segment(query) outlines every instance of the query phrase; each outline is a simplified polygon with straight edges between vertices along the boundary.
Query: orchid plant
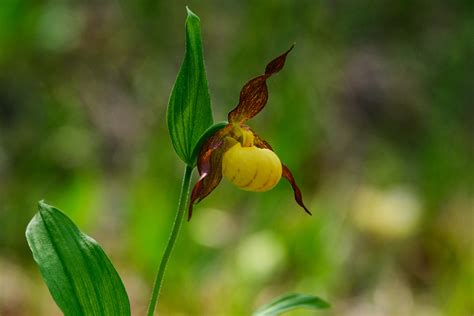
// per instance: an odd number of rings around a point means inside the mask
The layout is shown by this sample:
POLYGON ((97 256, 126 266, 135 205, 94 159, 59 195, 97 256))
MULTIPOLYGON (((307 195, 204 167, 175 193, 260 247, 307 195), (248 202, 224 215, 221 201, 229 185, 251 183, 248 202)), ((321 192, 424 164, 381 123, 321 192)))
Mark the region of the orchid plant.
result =
MULTIPOLYGON (((282 177, 289 181, 294 192, 294 198, 307 214, 312 215, 303 202, 301 192, 289 168, 282 164, 270 145, 245 123, 263 109, 268 99, 267 79, 281 70, 292 47, 266 65, 265 73, 249 81, 242 89, 239 103, 228 115, 228 121, 214 124, 204 64, 199 17, 188 9, 186 24, 186 50, 184 59, 170 97, 167 115, 168 128, 175 151, 185 164, 185 168, 176 215, 167 245, 160 263, 153 287, 147 314, 154 315, 166 268, 179 233, 185 210, 188 209, 188 220, 191 219, 193 206, 211 193, 224 177, 243 190, 260 192, 272 189, 282 177), (193 170, 196 166, 200 176, 188 198, 193 170)), ((65 315, 131 315, 129 299, 121 279, 111 262, 97 242, 80 231, 74 223, 58 209, 41 201, 39 205, 39 210, 27 226, 26 237, 30 248, 53 298, 65 315)), ((287 294, 258 309, 253 315, 276 315, 300 307, 315 309, 328 308, 329 304, 315 296, 300 294, 287 294)))

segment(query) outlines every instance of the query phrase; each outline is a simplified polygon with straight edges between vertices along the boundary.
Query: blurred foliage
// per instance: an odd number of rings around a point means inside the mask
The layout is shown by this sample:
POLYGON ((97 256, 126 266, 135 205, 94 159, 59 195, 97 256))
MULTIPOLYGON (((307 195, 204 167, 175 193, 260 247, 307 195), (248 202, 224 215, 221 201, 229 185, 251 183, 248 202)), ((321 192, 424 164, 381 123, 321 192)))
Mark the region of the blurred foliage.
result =
MULTIPOLYGON (((308 217, 295 205, 289 185, 283 182, 272 191, 261 194, 240 191, 226 182, 196 208, 192 222, 185 224, 165 278, 159 310, 165 315, 243 315, 280 293, 297 291, 319 295, 331 302, 332 308, 317 315, 469 315, 474 313, 473 189, 473 153, 474 99, 472 58, 474 51, 474 13, 472 1, 281 1, 186 1, 201 18, 207 70, 215 119, 220 122, 238 101, 239 90, 247 80, 261 73, 267 62, 295 41, 296 45, 283 71, 269 81, 270 103, 253 122, 253 128, 273 145, 282 160, 292 168, 314 217, 308 217)), ((177 199, 183 165, 175 155, 166 130, 165 114, 169 93, 184 53, 185 3, 151 0, 125 1, 34 1, 8 0, 0 1, 0 223, 0 315, 49 315, 59 313, 41 280, 25 241, 24 229, 36 210, 36 202, 43 198, 66 211, 81 229, 99 241, 117 267, 130 294, 134 314, 144 314, 153 276, 167 239, 177 199)))

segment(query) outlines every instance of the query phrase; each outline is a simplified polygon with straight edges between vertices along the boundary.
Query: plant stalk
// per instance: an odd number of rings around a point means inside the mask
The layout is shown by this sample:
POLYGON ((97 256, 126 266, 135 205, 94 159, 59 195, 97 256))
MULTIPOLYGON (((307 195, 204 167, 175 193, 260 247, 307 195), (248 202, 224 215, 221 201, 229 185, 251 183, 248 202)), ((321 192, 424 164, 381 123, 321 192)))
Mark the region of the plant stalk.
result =
POLYGON ((175 218, 169 238, 168 242, 164 251, 158 270, 154 283, 150 301, 147 314, 149 316, 153 316, 156 306, 160 292, 163 281, 165 271, 170 257, 179 233, 186 207, 187 203, 188 195, 190 187, 190 183, 193 167, 187 165, 185 169, 183 178, 182 185, 177 208, 177 212, 175 218))

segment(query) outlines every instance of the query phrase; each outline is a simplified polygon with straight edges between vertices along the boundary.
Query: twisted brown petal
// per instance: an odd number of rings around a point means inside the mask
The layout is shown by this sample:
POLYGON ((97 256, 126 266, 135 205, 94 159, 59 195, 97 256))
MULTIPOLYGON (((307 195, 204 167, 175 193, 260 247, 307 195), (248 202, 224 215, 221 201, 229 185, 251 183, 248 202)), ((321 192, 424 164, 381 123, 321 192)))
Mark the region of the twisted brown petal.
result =
MULTIPOLYGON (((312 214, 303 203, 302 196, 301 192, 291 172, 286 165, 282 164, 282 176, 288 180, 293 188, 295 201, 310 215, 312 215, 312 214)), ((261 148, 265 148, 273 151, 273 150, 270 144, 261 138, 253 131, 252 132, 254 135, 254 143, 256 147, 261 148)))
POLYGON ((201 149, 198 157, 197 166, 200 177, 193 188, 191 194, 188 212, 188 222, 191 218, 194 204, 199 202, 211 193, 220 182, 222 178, 222 156, 224 152, 224 137, 233 126, 228 125, 217 132, 204 143, 201 149))
POLYGON ((303 203, 302 196, 301 192, 291 172, 286 165, 282 164, 282 176, 288 180, 293 188, 295 201, 310 215, 312 215, 312 214, 303 203))
POLYGON ((242 123, 253 117, 263 109, 268 99, 268 92, 266 83, 266 79, 278 72, 282 69, 285 63, 286 57, 293 48, 294 44, 287 51, 270 62, 266 67, 264 74, 251 80, 245 84, 240 93, 240 98, 239 103, 228 115, 228 122, 237 122, 242 123))

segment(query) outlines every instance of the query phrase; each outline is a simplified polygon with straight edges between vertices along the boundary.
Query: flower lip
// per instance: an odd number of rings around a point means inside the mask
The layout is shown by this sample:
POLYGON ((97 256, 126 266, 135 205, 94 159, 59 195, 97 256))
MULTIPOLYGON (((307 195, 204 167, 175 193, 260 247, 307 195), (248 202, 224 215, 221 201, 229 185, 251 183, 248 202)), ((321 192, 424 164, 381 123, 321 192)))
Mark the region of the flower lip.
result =
MULTIPOLYGON (((278 161, 281 166, 280 170, 281 176, 289 181, 294 192, 295 201, 310 215, 312 214, 303 203, 301 192, 291 172, 286 165, 282 164, 274 152, 270 144, 257 135, 245 122, 260 112, 264 107, 268 99, 268 91, 266 83, 267 79, 282 69, 285 63, 288 53, 293 49, 294 44, 287 51, 273 60, 266 66, 265 73, 251 80, 245 84, 240 93, 239 103, 228 115, 229 123, 224 127, 220 129, 205 141, 201 147, 197 160, 197 166, 200 177, 193 188, 190 198, 188 216, 188 221, 191 218, 194 205, 210 194, 221 181, 223 174, 223 160, 224 154, 238 143, 240 143, 240 147, 248 147, 252 152, 252 147, 259 150, 263 149, 271 151, 278 161)), ((241 187, 255 191, 260 188, 253 182, 249 182, 248 184, 242 183, 241 187)), ((270 181, 267 185, 269 190, 277 181, 273 185, 270 181)), ((264 186, 261 191, 268 188, 264 186)), ((259 175, 255 173, 255 178, 259 175)), ((261 158, 255 158, 256 161, 261 158)))
POLYGON ((258 192, 264 192, 273 188, 280 180, 282 173, 282 165, 280 160, 274 152, 265 148, 259 148, 255 146, 243 146, 238 142, 229 149, 223 154, 222 168, 223 176, 238 187, 244 190, 258 192))

